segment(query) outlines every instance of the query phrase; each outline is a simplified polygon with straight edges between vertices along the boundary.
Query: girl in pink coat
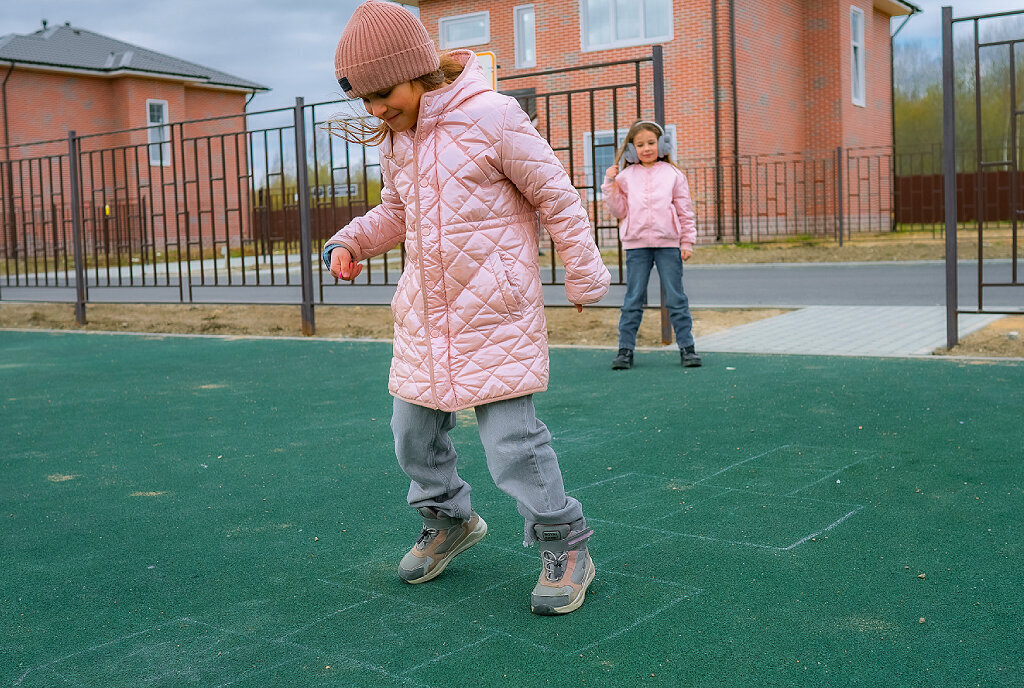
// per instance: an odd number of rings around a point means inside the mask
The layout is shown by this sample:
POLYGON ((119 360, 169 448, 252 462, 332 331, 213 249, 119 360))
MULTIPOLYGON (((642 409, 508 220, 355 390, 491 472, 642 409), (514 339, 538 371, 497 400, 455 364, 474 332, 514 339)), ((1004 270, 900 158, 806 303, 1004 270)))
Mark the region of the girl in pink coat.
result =
POLYGON ((611 280, 592 237, 590 222, 579 196, 549 145, 541 138, 515 100, 492 91, 472 51, 454 51, 440 56, 419 19, 396 4, 371 0, 359 5, 341 36, 335 55, 336 76, 347 96, 361 98, 367 112, 380 120, 378 126, 359 130, 351 121, 335 120, 332 128, 350 141, 379 144, 383 184, 380 204, 336 233, 325 245, 324 259, 333 275, 350 281, 360 273, 362 261, 404 242, 407 258, 392 304, 395 326, 389 389, 394 398, 392 426, 399 464, 411 481, 407 502, 421 513, 424 525, 415 544, 399 564, 399 576, 408 583, 422 583, 437 577, 454 557, 483 538, 488 527, 470 505, 470 487, 456 471, 457 456, 449 436, 459 409, 474 407, 489 470, 497 486, 517 500, 528 544, 537 541, 543 569, 531 597, 532 612, 561 615, 579 607, 596 572, 586 546, 590 534, 579 501, 567 495, 547 427, 536 418, 532 395, 547 388, 549 366, 536 228, 538 212, 564 264, 567 297, 579 310, 604 296, 611 280))
POLYGON ((652 266, 656 265, 665 296, 665 302, 680 350, 682 366, 699 367, 702 361, 695 350, 688 300, 682 285, 683 263, 692 256, 696 235, 695 219, 686 176, 670 161, 671 141, 660 125, 654 122, 638 121, 630 129, 614 165, 607 170, 601 189, 607 206, 612 215, 623 220, 620 227, 622 245, 626 252, 627 286, 619 322, 618 352, 612 363, 612 369, 627 369, 633 367, 633 355, 652 266), (620 173, 618 163, 624 157, 626 164, 620 173))

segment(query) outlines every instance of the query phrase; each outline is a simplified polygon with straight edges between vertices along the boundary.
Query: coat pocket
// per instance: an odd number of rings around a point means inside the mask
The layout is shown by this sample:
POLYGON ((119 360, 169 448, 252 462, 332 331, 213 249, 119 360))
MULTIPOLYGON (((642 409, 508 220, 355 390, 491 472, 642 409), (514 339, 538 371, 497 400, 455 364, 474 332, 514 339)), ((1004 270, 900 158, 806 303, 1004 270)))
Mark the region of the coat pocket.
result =
POLYGON ((522 293, 518 286, 518 281, 514 276, 514 271, 510 259, 506 259, 500 251, 495 251, 488 258, 484 265, 485 269, 489 270, 494 279, 506 311, 509 316, 518 317, 522 309, 522 293))

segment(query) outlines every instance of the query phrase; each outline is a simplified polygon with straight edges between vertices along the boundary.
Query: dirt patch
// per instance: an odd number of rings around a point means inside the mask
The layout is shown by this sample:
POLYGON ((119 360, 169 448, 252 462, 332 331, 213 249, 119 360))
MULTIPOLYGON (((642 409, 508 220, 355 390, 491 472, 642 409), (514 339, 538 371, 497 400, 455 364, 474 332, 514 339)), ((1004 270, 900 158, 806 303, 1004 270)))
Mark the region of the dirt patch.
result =
POLYGON ((1004 317, 981 330, 966 336, 953 350, 941 349, 935 353, 941 355, 1012 357, 1024 357, 1024 316, 1013 315, 1004 317))
MULTIPOLYGON (((87 325, 81 326, 76 322, 71 304, 0 302, 0 327, 183 334, 216 334, 250 336, 301 336, 301 317, 299 306, 243 305, 117 304, 88 304, 87 309, 87 325)), ((614 346, 617 342, 618 308, 587 308, 580 314, 570 307, 550 307, 546 309, 550 343, 559 345, 568 344, 614 346)), ((392 335, 392 318, 389 306, 320 306, 315 309, 316 338, 340 338, 390 339, 392 335)), ((785 312, 780 309, 693 309, 694 331, 697 337, 785 312)), ((638 336, 638 346, 661 346, 660 318, 658 309, 647 309, 638 336)))
MULTIPOLYGON (((87 308, 88 323, 84 326, 77 325, 72 304, 0 302, 0 328, 136 332, 159 334, 211 334, 249 336, 302 336, 300 308, 296 306, 255 305, 107 304, 89 304, 87 308)), ((550 342, 554 345, 585 345, 614 347, 617 342, 618 309, 601 307, 587 308, 580 314, 570 307, 548 307, 547 314, 550 342)), ((315 313, 317 338, 391 339, 392 334, 391 312, 389 306, 317 306, 315 313)), ((1012 357, 1024 358, 1024 316, 1008 316, 965 338, 952 352, 941 348, 936 355, 1012 357)), ((694 331, 698 344, 701 336, 786 312, 782 309, 693 309, 694 331)), ((638 336, 638 347, 662 346, 659 309, 647 309, 638 336)))

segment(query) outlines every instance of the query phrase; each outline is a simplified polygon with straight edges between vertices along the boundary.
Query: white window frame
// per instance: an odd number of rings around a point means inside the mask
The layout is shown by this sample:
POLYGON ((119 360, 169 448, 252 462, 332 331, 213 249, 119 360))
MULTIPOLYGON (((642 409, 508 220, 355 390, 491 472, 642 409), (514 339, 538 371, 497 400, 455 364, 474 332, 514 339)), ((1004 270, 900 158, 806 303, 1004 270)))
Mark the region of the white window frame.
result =
POLYGON ((472 46, 486 44, 490 42, 490 28, 489 11, 481 11, 440 18, 438 22, 440 48, 444 49, 448 49, 472 46), (482 17, 484 21, 484 34, 480 36, 460 41, 447 42, 445 37, 446 35, 446 25, 472 19, 477 19, 482 17))
POLYGON ((850 7, 850 40, 851 78, 851 100, 854 105, 866 108, 866 53, 865 49, 866 19, 864 10, 855 6, 850 7), (854 17, 859 17, 860 35, 855 35, 854 28, 855 24, 854 17))
POLYGON ((529 68, 536 67, 536 12, 533 4, 526 4, 513 7, 514 44, 515 48, 515 68, 529 68), (527 10, 531 15, 532 19, 528 36, 525 31, 520 18, 527 10), (533 59, 529 60, 524 57, 526 42, 531 45, 533 53, 533 59))
POLYGON ((147 139, 149 144, 148 151, 150 165, 168 167, 172 165, 170 143, 169 116, 169 109, 167 100, 146 99, 147 139), (154 122, 151 118, 151 105, 161 105, 164 122, 154 122))
MULTIPOLYGON (((603 198, 600 188, 603 181, 605 169, 595 170, 592 155, 592 144, 593 136, 606 137, 613 135, 612 129, 606 130, 597 130, 593 132, 585 131, 583 135, 584 155, 584 173, 586 182, 592 184, 597 200, 603 198)), ((675 161, 677 148, 676 125, 668 125, 664 128, 672 143, 671 157, 675 161)), ((618 129, 615 139, 614 154, 617 154, 628 133, 630 127, 618 129)), ((588 190, 588 200, 593 199, 588 190)))
MULTIPOLYGON (((618 48, 653 44, 671 41, 673 39, 674 25, 673 0, 669 0, 669 15, 667 23, 667 33, 655 35, 645 35, 639 38, 626 40, 618 40, 614 38, 615 31, 614 0, 612 0, 611 11, 612 11, 611 26, 612 39, 609 43, 588 45, 587 40, 588 32, 588 14, 589 0, 579 0, 581 36, 581 52, 591 52, 618 48)), ((635 4, 642 13, 645 0, 636 0, 635 4)))

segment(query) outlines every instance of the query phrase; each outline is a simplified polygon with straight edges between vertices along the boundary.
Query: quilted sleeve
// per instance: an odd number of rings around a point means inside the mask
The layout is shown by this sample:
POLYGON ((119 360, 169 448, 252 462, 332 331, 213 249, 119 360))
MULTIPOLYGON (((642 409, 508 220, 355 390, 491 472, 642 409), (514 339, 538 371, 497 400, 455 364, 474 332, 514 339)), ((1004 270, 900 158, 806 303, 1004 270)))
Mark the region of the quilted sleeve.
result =
POLYGON ((406 231, 405 216, 405 207, 393 184, 390 165, 382 164, 382 176, 381 203, 370 210, 362 216, 355 218, 347 225, 334 234, 324 245, 343 245, 348 249, 356 262, 382 254, 404 240, 406 231))
POLYGON ((673 190, 673 208, 677 215, 681 231, 680 248, 692 250, 696 240, 696 226, 695 217, 687 179, 683 172, 679 171, 673 190))
POLYGON ((565 286, 568 299, 573 304, 589 304, 597 302, 607 293, 611 275, 603 263, 592 234, 590 221, 578 193, 561 164, 548 144, 536 131, 524 111, 511 99, 506 107, 500 142, 500 159, 501 171, 539 212, 542 224, 551 236, 556 250, 565 268, 565 286))

